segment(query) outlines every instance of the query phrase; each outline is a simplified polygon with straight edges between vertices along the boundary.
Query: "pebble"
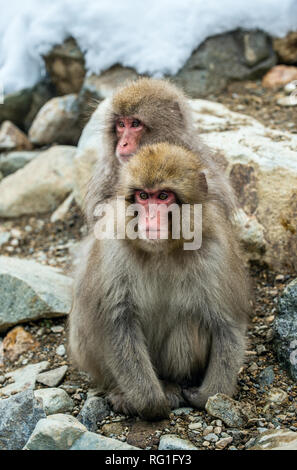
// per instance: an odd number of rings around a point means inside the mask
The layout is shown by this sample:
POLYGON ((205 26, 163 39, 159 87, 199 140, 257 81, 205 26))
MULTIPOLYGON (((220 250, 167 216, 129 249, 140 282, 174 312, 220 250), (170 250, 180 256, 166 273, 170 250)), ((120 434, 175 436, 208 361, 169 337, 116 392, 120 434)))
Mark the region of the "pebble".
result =
POLYGON ((216 448, 221 449, 223 449, 233 441, 233 439, 230 435, 229 437, 222 438, 215 443, 216 448))
POLYGON ((210 433, 204 437, 206 441, 213 442, 217 442, 219 438, 218 437, 217 435, 213 433, 210 433))
POLYGON ((191 430, 196 430, 201 428, 202 427, 202 423, 198 422, 200 423, 193 423, 189 424, 188 428, 191 430))
POLYGON ((62 326, 56 325, 51 327, 51 331, 54 333, 62 333, 64 331, 64 327, 62 326))
POLYGON ((205 436, 212 432, 213 430, 213 426, 208 426, 204 429, 203 434, 203 436, 205 436))
POLYGON ((60 345, 56 350, 56 354, 58 354, 60 356, 64 356, 66 352, 65 346, 64 345, 60 345))
POLYGON ((167 434, 169 435, 163 435, 160 440, 158 450, 198 450, 197 447, 192 444, 189 440, 183 439, 176 435, 172 434, 167 434))

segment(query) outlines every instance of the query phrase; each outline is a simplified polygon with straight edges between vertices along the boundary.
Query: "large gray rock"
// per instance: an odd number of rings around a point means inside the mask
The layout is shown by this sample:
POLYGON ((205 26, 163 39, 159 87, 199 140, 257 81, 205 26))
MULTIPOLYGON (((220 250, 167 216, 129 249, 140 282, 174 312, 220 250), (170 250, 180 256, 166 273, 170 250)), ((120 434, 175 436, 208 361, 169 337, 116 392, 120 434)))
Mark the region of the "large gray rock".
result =
POLYGON ((73 158, 77 148, 70 146, 54 146, 49 149, 42 152, 23 168, 11 175, 3 179, 0 184, 0 217, 17 217, 26 214, 34 214, 50 212, 56 209, 72 190, 73 186, 73 158))
POLYGON ((32 143, 36 145, 46 145, 55 143, 64 144, 76 145, 81 133, 81 125, 79 122, 79 114, 76 94, 70 94, 60 97, 55 97, 45 103, 36 116, 29 130, 29 138, 32 143))
POLYGON ((24 167, 28 163, 38 156, 40 152, 38 151, 17 151, 15 152, 11 152, 7 154, 0 154, 0 170, 4 177, 9 175, 24 167))
POLYGON ((42 405, 46 415, 54 415, 52 414, 71 412, 74 406, 74 402, 63 389, 59 388, 47 388, 43 389, 35 390, 34 394, 36 398, 41 400, 42 405))
POLYGON ((278 314, 275 319, 274 326, 274 343, 276 348, 278 359, 282 366, 288 370, 292 378, 297 381, 297 279, 288 284, 278 302, 278 314))
POLYGON ((128 444, 115 439, 109 438, 90 432, 86 432, 79 437, 74 443, 69 450, 142 450, 137 447, 132 446, 128 444))
POLYGON ((0 331, 3 331, 10 327, 23 322, 44 318, 55 317, 65 315, 70 311, 71 305, 71 279, 61 274, 59 270, 51 267, 41 265, 33 261, 6 257, 0 257, 0 296, 1 300, 0 309, 0 331))
POLYGON ((207 94, 217 92, 223 89, 230 80, 242 80, 254 78, 261 76, 264 72, 276 64, 276 55, 273 51, 271 40, 266 34, 260 31, 248 31, 238 30, 208 38, 192 55, 177 75, 171 79, 184 88, 188 95, 194 98, 206 96, 207 94))
POLYGON ((35 364, 30 364, 26 366, 5 374, 5 379, 9 379, 13 382, 0 388, 0 396, 8 397, 12 394, 18 393, 28 389, 34 389, 35 387, 37 375, 41 372, 49 367, 49 363, 47 361, 43 361, 35 364))
POLYGON ((24 449, 29 450, 68 450, 81 435, 88 430, 73 416, 62 414, 49 415, 46 419, 41 419, 37 424, 33 432, 25 446, 24 449))
POLYGON ((65 375, 68 369, 68 368, 69 367, 66 365, 59 367, 46 372, 44 372, 38 375, 37 380, 40 383, 49 387, 53 387, 57 386, 61 382, 65 375))
POLYGON ((33 390, 28 390, 17 394, 9 398, 0 400, 0 450, 21 450, 30 436, 39 420, 46 417, 46 416, 41 404, 34 398, 33 390))

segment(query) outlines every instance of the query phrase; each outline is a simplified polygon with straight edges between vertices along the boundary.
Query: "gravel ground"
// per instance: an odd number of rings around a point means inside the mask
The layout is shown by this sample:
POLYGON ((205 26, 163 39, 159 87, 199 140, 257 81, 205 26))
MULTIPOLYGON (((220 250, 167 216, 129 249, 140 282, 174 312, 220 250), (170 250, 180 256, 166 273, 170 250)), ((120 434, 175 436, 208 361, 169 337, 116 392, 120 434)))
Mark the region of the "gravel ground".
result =
MULTIPOLYGON (((297 276, 297 273, 275 273, 262 266, 253 264, 249 267, 254 294, 253 305, 253 312, 248 333, 249 343, 245 364, 240 373, 238 391, 234 398, 247 405, 251 405, 254 418, 250 419, 245 428, 239 429, 229 428, 203 411, 191 411, 181 415, 171 414, 170 419, 155 423, 147 423, 137 419, 112 414, 98 424, 98 432, 110 437, 116 437, 133 445, 143 448, 156 449, 161 435, 171 433, 190 440, 200 449, 216 449, 216 440, 229 437, 227 449, 244 449, 249 440, 266 429, 285 428, 297 431, 297 387, 284 371, 280 369, 273 348, 273 331, 272 326, 276 310, 276 301, 286 285, 297 276), (268 399, 272 387, 287 394, 282 403, 271 404, 268 399)), ((81 239, 85 232, 82 214, 74 203, 65 220, 54 224, 50 224, 50 214, 40 217, 23 217, 10 221, 0 220, 1 230, 12 231, 12 238, 0 248, 0 255, 25 257, 46 264, 61 267, 67 272, 70 266, 70 254, 75 251, 75 243, 81 239)), ((39 343, 39 348, 23 354, 13 363, 6 362, 0 370, 0 375, 29 363, 49 360, 52 368, 66 364, 70 366, 61 385, 76 402, 72 415, 77 416, 86 399, 87 391, 93 386, 86 375, 78 372, 69 364, 67 353, 63 356, 58 355, 56 351, 61 344, 66 345, 66 319, 61 319, 45 320, 23 325, 39 343), (54 326, 62 326, 61 331, 55 332, 54 326)), ((277 94, 264 90, 258 82, 239 82, 231 84, 226 92, 207 98, 223 103, 232 110, 252 115, 264 124, 282 130, 297 133, 296 108, 282 108, 276 104, 277 94)))

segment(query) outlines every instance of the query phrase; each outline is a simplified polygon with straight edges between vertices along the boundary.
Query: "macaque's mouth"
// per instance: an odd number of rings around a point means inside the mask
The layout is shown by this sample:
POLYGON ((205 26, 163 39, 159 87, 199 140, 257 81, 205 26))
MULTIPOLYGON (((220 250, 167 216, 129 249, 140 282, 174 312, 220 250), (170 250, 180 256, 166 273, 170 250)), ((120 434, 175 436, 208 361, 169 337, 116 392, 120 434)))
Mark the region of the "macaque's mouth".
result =
POLYGON ((130 154, 120 154, 120 159, 124 162, 128 161, 130 158, 134 156, 134 154, 132 153, 130 154))

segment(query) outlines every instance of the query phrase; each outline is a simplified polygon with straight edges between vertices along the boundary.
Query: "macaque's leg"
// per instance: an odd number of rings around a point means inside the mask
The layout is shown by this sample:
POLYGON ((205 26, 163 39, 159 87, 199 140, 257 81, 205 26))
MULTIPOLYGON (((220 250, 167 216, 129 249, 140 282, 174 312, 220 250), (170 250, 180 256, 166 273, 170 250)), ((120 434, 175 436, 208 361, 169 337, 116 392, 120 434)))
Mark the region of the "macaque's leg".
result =
POLYGON ((221 322, 213 327, 211 341, 211 345, 209 361, 204 379, 200 387, 192 387, 183 390, 183 394, 189 403, 197 408, 204 408, 208 398, 217 393, 221 393, 232 396, 236 387, 237 375, 242 364, 244 356, 245 339, 243 333, 239 330, 226 323, 221 322))
POLYGON ((162 386, 170 407, 172 409, 176 409, 182 406, 186 406, 186 401, 182 395, 182 391, 181 387, 177 384, 172 383, 165 381, 161 381, 162 386))
POLYGON ((113 311, 110 315, 106 315, 109 319, 105 332, 105 343, 107 346, 107 365, 116 381, 124 399, 116 392, 109 397, 110 401, 114 403, 118 409, 126 410, 133 414, 139 414, 141 417, 151 419, 160 419, 169 415, 169 406, 166 398, 152 365, 145 343, 142 331, 130 307, 129 302, 119 302, 116 307, 117 311, 113 311))

